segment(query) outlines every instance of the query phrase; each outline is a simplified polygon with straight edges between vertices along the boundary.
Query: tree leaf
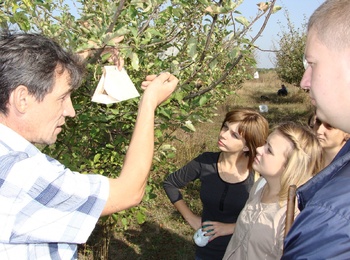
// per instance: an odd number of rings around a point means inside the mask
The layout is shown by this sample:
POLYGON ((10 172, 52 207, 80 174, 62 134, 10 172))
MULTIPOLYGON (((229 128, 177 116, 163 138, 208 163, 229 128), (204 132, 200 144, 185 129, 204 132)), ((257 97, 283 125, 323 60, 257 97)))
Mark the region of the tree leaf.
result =
POLYGON ((184 127, 185 127, 191 131, 195 132, 196 130, 194 126, 190 120, 187 120, 184 125, 184 127))
POLYGON ((235 17, 235 21, 236 21, 241 24, 247 27, 248 25, 249 27, 249 22, 245 17, 241 16, 237 17, 235 17))
POLYGON ((206 96, 202 96, 199 101, 199 105, 202 106, 207 102, 207 97, 206 96))
POLYGON ((196 37, 191 37, 189 41, 188 47, 188 51, 189 57, 191 57, 192 60, 195 60, 197 56, 197 46, 198 42, 196 37))
POLYGON ((134 51, 131 56, 131 63, 134 70, 138 71, 139 69, 139 60, 138 56, 134 51))
POLYGON ((275 13, 282 9, 282 7, 280 6, 274 6, 272 13, 275 13))

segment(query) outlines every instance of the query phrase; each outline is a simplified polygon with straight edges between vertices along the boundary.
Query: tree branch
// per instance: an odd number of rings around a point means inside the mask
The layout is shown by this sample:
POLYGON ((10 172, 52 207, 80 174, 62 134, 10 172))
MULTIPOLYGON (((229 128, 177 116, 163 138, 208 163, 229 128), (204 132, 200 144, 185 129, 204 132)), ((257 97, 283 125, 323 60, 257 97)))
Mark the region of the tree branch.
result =
MULTIPOLYGON (((235 60, 234 62, 228 70, 223 73, 221 77, 216 81, 210 84, 211 85, 207 88, 192 94, 190 94, 183 99, 187 100, 201 95, 210 91, 227 78, 227 77, 237 65, 242 58, 244 57, 241 53, 235 60)), ((277 0, 273 0, 270 4, 268 13, 267 14, 265 18, 264 22, 262 26, 258 32, 252 40, 250 45, 245 49, 249 50, 253 47, 253 43, 258 39, 264 30, 271 15, 272 14, 274 5, 277 0)), ((255 19, 254 22, 256 21, 255 19)))
MULTIPOLYGON (((126 0, 121 0, 119 3, 118 7, 112 19, 112 21, 109 25, 107 31, 106 29, 106 34, 112 32, 114 28, 118 18, 123 8, 125 1, 126 0)), ((100 48, 97 49, 97 50, 92 56, 90 60, 90 63, 95 63, 99 58, 105 49, 107 45, 106 44, 100 48)))

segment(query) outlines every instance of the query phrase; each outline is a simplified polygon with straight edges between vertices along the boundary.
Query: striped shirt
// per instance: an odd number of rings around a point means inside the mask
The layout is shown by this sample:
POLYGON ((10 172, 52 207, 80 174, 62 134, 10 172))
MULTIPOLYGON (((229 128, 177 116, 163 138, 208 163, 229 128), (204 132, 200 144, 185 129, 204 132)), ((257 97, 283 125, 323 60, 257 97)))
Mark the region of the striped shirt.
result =
POLYGON ((106 177, 93 174, 82 174, 69 170, 56 160, 40 152, 37 148, 15 132, 0 123, 0 259, 77 259, 77 244, 85 243, 95 226, 103 209, 109 194, 109 183, 106 177))

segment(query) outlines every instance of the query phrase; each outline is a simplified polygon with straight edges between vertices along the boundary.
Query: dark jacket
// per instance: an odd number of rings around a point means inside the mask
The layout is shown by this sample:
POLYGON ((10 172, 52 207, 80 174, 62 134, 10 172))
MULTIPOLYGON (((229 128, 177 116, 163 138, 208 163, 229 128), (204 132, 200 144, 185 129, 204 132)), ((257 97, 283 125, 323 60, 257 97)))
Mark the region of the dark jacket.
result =
POLYGON ((297 190, 298 206, 301 212, 296 219, 284 242, 284 254, 282 259, 350 259, 350 141, 348 141, 339 152, 331 164, 297 190))

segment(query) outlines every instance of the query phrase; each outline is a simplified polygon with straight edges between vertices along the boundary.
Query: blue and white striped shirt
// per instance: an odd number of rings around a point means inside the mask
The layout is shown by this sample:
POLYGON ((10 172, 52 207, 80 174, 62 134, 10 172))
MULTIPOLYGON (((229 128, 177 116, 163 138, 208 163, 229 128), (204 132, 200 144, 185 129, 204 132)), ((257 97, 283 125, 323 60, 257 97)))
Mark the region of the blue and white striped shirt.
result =
POLYGON ((15 132, 0 123, 0 259, 77 259, 77 244, 86 242, 94 227, 103 209, 109 194, 109 183, 107 178, 101 175, 76 173, 66 168, 59 162, 40 152, 37 148, 15 132))

